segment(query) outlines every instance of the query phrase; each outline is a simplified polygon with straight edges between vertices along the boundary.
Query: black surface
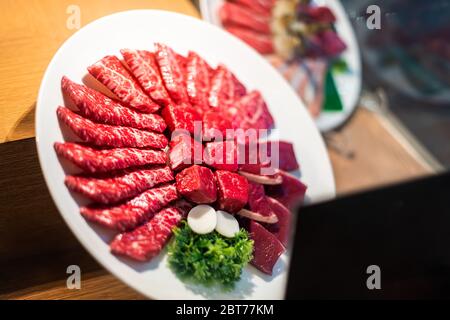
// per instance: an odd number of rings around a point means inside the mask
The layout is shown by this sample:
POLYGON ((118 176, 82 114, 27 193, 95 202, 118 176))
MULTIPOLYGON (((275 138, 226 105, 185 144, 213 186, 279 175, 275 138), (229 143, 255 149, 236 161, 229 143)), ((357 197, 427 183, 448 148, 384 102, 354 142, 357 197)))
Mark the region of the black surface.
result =
POLYGON ((290 299, 307 298, 341 299, 345 298, 368 299, 450 298, 450 172, 442 175, 375 191, 364 193, 301 209, 299 216, 286 297, 290 299), (366 281, 369 276, 366 272, 368 265, 378 265, 381 270, 381 290, 367 290, 366 281))

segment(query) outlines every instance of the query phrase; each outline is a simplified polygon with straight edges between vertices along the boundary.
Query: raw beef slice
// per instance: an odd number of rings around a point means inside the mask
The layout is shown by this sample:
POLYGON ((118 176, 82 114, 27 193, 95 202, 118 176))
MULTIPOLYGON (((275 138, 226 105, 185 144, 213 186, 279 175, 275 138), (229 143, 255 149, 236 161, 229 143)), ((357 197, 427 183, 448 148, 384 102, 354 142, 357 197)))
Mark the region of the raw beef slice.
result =
POLYGON ((208 165, 218 170, 237 171, 238 167, 238 151, 237 146, 235 142, 231 140, 227 141, 223 141, 211 142, 207 143, 204 149, 204 162, 208 165))
POLYGON ((273 269, 280 256, 285 252, 285 249, 280 241, 271 233, 267 230, 260 224, 254 221, 250 221, 249 228, 250 237, 254 242, 253 258, 251 264, 261 271, 267 274, 272 275, 273 269))
POLYGON ((273 211, 278 217, 278 222, 274 224, 265 224, 266 229, 276 236, 278 240, 282 243, 284 247, 287 247, 288 242, 290 234, 290 230, 291 222, 292 215, 288 208, 287 208, 281 203, 275 199, 270 197, 267 197, 269 203, 273 211))
POLYGON ((74 113, 67 108, 61 107, 57 107, 57 117, 63 122, 83 141, 97 146, 116 147, 135 147, 140 148, 149 147, 162 149, 166 147, 168 143, 167 138, 162 134, 140 130, 134 128, 126 127, 113 126, 95 123, 74 113))
POLYGON ((166 167, 146 169, 128 170, 117 175, 105 177, 97 177, 75 176, 68 175, 65 179, 66 186, 71 190, 79 193, 87 197, 96 202, 107 204, 115 203, 135 196, 146 190, 151 188, 158 184, 164 183, 173 180, 172 170, 166 166, 166 167))
POLYGON ((115 254, 126 256, 138 261, 148 261, 159 254, 172 235, 172 231, 186 215, 188 213, 182 207, 174 205, 157 212, 150 221, 132 231, 119 234, 115 238, 110 245, 111 251, 115 254))
POLYGON ((252 47, 260 53, 264 55, 274 53, 274 47, 272 41, 272 35, 261 34, 249 29, 232 25, 224 25, 225 29, 229 32, 243 41, 252 47))
POLYGON ((99 123, 121 126, 127 126, 139 129, 150 130, 158 132, 163 132, 166 128, 166 124, 161 116, 154 114, 150 114, 140 113, 122 105, 99 92, 82 85, 74 83, 66 77, 62 77, 62 90, 75 104, 79 110, 79 113, 85 117, 99 123))
POLYGON ((188 103, 189 99, 185 85, 185 81, 184 72, 183 61, 180 65, 180 58, 177 58, 177 54, 171 48, 166 45, 159 43, 155 43, 155 54, 156 60, 159 66, 160 72, 166 88, 170 95, 173 100, 177 103, 188 103))
POLYGON ((221 21, 224 25, 236 25, 244 27, 252 30, 256 32, 269 35, 271 34, 270 21, 270 17, 262 15, 256 14, 252 11, 242 6, 228 2, 225 2, 222 6, 219 11, 219 17, 221 21))
POLYGON ((230 213, 235 213, 242 209, 247 203, 248 199, 248 190, 249 186, 246 178, 237 174, 227 171, 219 170, 215 172, 215 176, 217 181, 218 191, 218 205, 219 209, 223 210, 230 213))
POLYGON ((201 129, 201 117, 190 104, 180 104, 178 105, 169 105, 165 107, 162 111, 162 116, 167 124, 171 131, 180 130, 184 130, 194 135, 195 123, 197 121, 199 125, 199 129, 201 129))
POLYGON ((127 65, 144 90, 154 101, 163 106, 171 104, 173 103, 164 85, 154 53, 143 50, 138 50, 122 49, 121 52, 127 65))
POLYGON ((167 161, 167 156, 164 151, 156 150, 149 150, 130 148, 122 148, 98 150, 80 144, 68 142, 63 143, 55 142, 54 147, 58 155, 70 161, 80 168, 90 173, 106 172, 119 170, 128 168, 154 164, 165 164, 167 161))
POLYGON ((185 169, 176 175, 176 184, 178 192, 187 199, 195 203, 200 204, 212 203, 216 201, 217 197, 217 191, 215 178, 213 172, 209 169, 205 167, 197 165, 194 165, 185 169))
POLYGON ((126 105, 146 113, 152 113, 157 111, 161 107, 151 100, 143 91, 139 84, 122 64, 118 58, 114 56, 107 56, 105 57, 88 68, 89 73, 109 89, 126 105))
POLYGON ((211 69, 206 62, 197 54, 193 52, 189 52, 187 60, 186 73, 186 83, 187 93, 191 104, 196 107, 198 113, 202 114, 209 110, 209 106, 208 99, 210 88, 210 77, 209 70, 211 69))
POLYGON ((140 195, 118 206, 102 206, 94 205, 80 208, 80 213, 88 220, 97 223, 106 227, 120 231, 124 231, 131 230, 150 219, 156 212, 178 198, 178 194, 175 185, 168 185, 160 187, 154 188, 146 191, 140 195))

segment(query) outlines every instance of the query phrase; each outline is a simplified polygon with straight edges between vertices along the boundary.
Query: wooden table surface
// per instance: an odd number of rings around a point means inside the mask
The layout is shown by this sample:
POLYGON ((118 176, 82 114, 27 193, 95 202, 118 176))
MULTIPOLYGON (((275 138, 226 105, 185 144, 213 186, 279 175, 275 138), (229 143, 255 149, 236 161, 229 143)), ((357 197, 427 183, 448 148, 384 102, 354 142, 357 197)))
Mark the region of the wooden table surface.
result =
MULTIPOLYGON (((50 197, 40 171, 35 148, 34 138, 34 109, 38 88, 46 67, 58 47, 75 31, 66 28, 68 6, 76 3, 80 9, 82 25, 102 16, 118 11, 141 8, 154 8, 171 10, 195 16, 200 15, 188 0, 3 0, 0 3, 0 16, 3 22, 0 34, 0 115, 0 299, 139 299, 144 298, 108 273, 83 249, 63 222, 50 197), (82 287, 79 291, 66 289, 66 267, 71 264, 80 265, 82 272, 82 287)), ((396 138, 378 115, 364 109, 359 110, 344 129, 327 137, 339 195, 426 175, 432 172, 405 145, 396 138)))

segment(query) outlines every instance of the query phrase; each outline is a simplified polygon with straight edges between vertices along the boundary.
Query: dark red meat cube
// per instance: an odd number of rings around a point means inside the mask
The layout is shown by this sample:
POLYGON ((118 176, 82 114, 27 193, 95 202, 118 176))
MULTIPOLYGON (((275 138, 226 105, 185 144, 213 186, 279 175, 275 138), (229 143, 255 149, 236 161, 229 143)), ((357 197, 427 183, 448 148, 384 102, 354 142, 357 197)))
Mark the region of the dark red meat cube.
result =
POLYGON ((98 146, 115 147, 133 147, 142 148, 146 147, 159 148, 161 149, 166 147, 168 143, 167 138, 162 134, 137 129, 128 127, 113 126, 95 123, 71 111, 67 108, 61 107, 57 107, 57 115, 60 121, 64 122, 82 141, 98 146))
POLYGON ((270 197, 267 197, 269 203, 273 211, 278 218, 278 222, 274 224, 265 224, 266 229, 276 236, 279 241, 286 247, 287 247, 288 242, 290 234, 290 230, 291 222, 292 215, 288 208, 287 208, 281 203, 275 199, 270 197))
POLYGON ((194 164, 201 164, 203 155, 203 145, 199 142, 194 139, 189 135, 182 134, 173 138, 170 144, 169 156, 171 168, 176 171, 183 169, 194 164))
POLYGON ((122 126, 127 126, 139 129, 151 130, 158 132, 162 132, 166 129, 166 125, 161 115, 141 113, 122 105, 99 92, 82 85, 74 83, 66 77, 63 77, 61 83, 63 93, 71 99, 79 110, 77 112, 87 118, 99 123, 122 126))
POLYGON ((67 142, 61 143, 56 142, 54 147, 58 155, 70 161, 83 170, 91 173, 115 171, 128 168, 153 164, 165 164, 167 161, 167 156, 164 151, 127 148, 121 148, 100 150, 74 143, 67 142))
POLYGON ((246 178, 238 174, 227 171, 219 170, 215 172, 218 189, 218 205, 219 209, 223 210, 230 213, 235 213, 242 209, 247 203, 248 199, 248 190, 249 186, 246 178))
POLYGON ((208 165, 218 170, 237 171, 238 167, 238 158, 237 151, 238 153, 237 145, 234 141, 230 140, 226 141, 209 142, 205 145, 204 152, 204 162, 208 165))
POLYGON ((96 202, 107 204, 116 203, 123 200, 131 198, 159 184, 171 181, 174 177, 170 168, 166 167, 146 169, 128 170, 122 173, 113 176, 99 177, 87 177, 82 175, 74 176, 70 175, 66 176, 65 181, 68 188, 73 191, 81 194, 96 202))
MULTIPOLYGON (((210 140, 221 137, 222 138, 218 140, 227 139, 227 129, 233 129, 232 123, 229 117, 225 113, 219 112, 213 110, 206 112, 203 116, 203 138, 206 140, 210 140)), ((231 139, 234 137, 230 137, 231 139)))
POLYGON ((267 230, 260 224, 252 220, 249 224, 249 231, 250 237, 254 242, 253 258, 251 264, 261 271, 267 274, 272 275, 273 269, 280 256, 285 252, 285 249, 281 242, 271 233, 267 230))
POLYGON ((252 11, 243 6, 242 6, 228 2, 225 2, 219 10, 219 16, 222 23, 228 25, 235 25, 243 27, 260 33, 269 35, 271 33, 270 22, 270 17, 263 15, 256 14, 252 11))
POLYGON ((263 153, 266 155, 268 160, 271 160, 272 166, 280 169, 286 171, 291 171, 299 169, 299 165, 296 158, 292 143, 287 142, 283 141, 270 141, 266 142, 259 142, 259 150, 264 151, 263 153), (275 162, 279 162, 278 163, 277 167, 275 162))
POLYGON ((94 205, 80 208, 80 213, 88 220, 97 223, 106 227, 120 231, 124 231, 131 230, 150 219, 153 215, 171 202, 178 198, 178 194, 175 185, 167 185, 148 190, 136 197, 118 206, 102 206, 94 205))
POLYGON ((300 205, 303 201, 307 188, 299 179, 292 175, 286 172, 280 170, 283 180, 282 184, 275 186, 266 186, 267 194, 272 197, 279 201, 288 208, 291 209, 296 205, 300 205))
POLYGON ((182 219, 186 216, 187 212, 178 206, 174 205, 157 212, 150 221, 132 231, 119 234, 114 239, 110 245, 111 250, 114 254, 126 256, 138 261, 148 261, 160 253, 163 248, 170 239, 172 235, 173 228, 177 226, 182 219))
POLYGON ((89 73, 109 89, 125 104, 140 111, 148 113, 156 112, 161 107, 148 97, 143 91, 139 84, 122 64, 118 58, 114 56, 107 56, 102 59, 88 68, 89 73))
POLYGON ((264 55, 274 53, 274 47, 272 41, 272 36, 270 35, 258 33, 254 31, 247 28, 240 27, 233 25, 224 25, 224 28, 229 32, 235 36, 239 38, 260 53, 264 55))
POLYGON ((156 60, 159 66, 160 72, 166 88, 170 95, 173 100, 177 103, 188 103, 189 99, 185 85, 185 79, 184 75, 185 71, 183 59, 178 55, 168 46, 160 43, 155 43, 155 54, 156 60))
POLYGON ((194 132, 194 124, 197 120, 201 130, 201 118, 200 116, 191 105, 185 104, 180 104, 178 105, 169 105, 164 108, 162 112, 162 116, 171 131, 180 130, 185 130, 193 135, 194 132))
POLYGON ((187 91, 189 98, 190 103, 195 107, 199 114, 203 114, 209 110, 209 105, 208 100, 210 88, 210 80, 211 76, 209 72, 210 68, 206 62, 200 56, 193 52, 189 52, 187 60, 186 72, 186 85, 187 91))
POLYGON ((121 52, 128 66, 144 90, 154 101, 163 106, 171 104, 172 100, 164 85, 154 53, 143 50, 137 50, 123 49, 121 52))
POLYGON ((217 190, 215 178, 213 172, 209 169, 205 167, 197 165, 193 165, 177 174, 176 179, 176 184, 178 192, 187 199, 198 204, 215 202, 217 198, 217 190))

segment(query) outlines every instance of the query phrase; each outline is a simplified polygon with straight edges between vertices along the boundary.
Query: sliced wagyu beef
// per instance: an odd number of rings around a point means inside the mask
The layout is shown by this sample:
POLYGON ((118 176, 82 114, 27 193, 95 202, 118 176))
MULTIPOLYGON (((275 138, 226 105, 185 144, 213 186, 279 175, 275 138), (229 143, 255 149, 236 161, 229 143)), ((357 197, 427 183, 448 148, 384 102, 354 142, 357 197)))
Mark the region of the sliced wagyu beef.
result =
POLYGON ((185 169, 176 175, 176 184, 178 192, 187 199, 195 203, 200 204, 212 203, 216 201, 217 197, 217 190, 215 178, 213 172, 208 168, 198 165, 194 165, 185 169))
POLYGON ((246 178, 235 173, 229 172, 230 171, 217 170, 215 174, 218 190, 218 205, 219 209, 223 210, 230 213, 235 213, 242 209, 247 203, 248 199, 248 190, 249 186, 246 178))
POLYGON ((199 126, 199 131, 201 128, 201 117, 197 112, 194 107, 189 104, 172 105, 167 106, 163 109, 161 114, 168 126, 171 131, 182 130, 194 134, 195 124, 197 122, 199 126))
POLYGON ((257 32, 269 35, 271 34, 270 17, 265 15, 256 14, 251 10, 245 7, 235 4, 229 2, 225 2, 221 7, 219 11, 219 17, 223 24, 228 25, 235 25, 242 26, 257 32))
MULTIPOLYGON (((255 90, 240 98, 235 108, 238 110, 234 112, 235 126, 239 128, 246 129, 271 129, 274 125, 274 120, 271 115, 266 103, 263 98, 260 92, 255 90)), ((232 108, 229 112, 233 112, 232 108)))
POLYGON ((189 99, 185 85, 184 68, 182 64, 180 64, 180 58, 177 58, 177 54, 171 48, 164 44, 156 43, 155 46, 155 57, 158 64, 161 75, 166 88, 175 103, 188 103, 189 99))
POLYGON ((163 149, 168 145, 167 139, 163 134, 140 130, 133 128, 107 125, 95 123, 71 111, 67 108, 61 107, 57 107, 57 115, 60 121, 64 123, 84 142, 98 146, 111 147, 135 147, 139 148, 148 147, 163 149))
POLYGON ((268 195, 274 198, 290 209, 293 209, 294 206, 299 205, 303 202, 304 198, 307 188, 299 179, 292 175, 283 171, 279 171, 283 178, 282 184, 275 186, 266 186, 266 190, 268 195))
POLYGON ((231 140, 226 141, 220 141, 210 142, 205 145, 204 152, 204 162, 208 165, 218 170, 237 171, 238 167, 238 151, 237 144, 231 140))
POLYGON ((88 220, 97 223, 106 227, 120 231, 124 231, 131 230, 152 218, 154 214, 170 203, 178 198, 178 194, 175 185, 168 185, 147 190, 138 196, 120 205, 114 206, 108 206, 94 205, 80 208, 80 213, 88 220))
POLYGON ((125 256, 138 261, 147 261, 158 255, 169 240, 172 235, 173 228, 177 226, 186 216, 188 211, 184 208, 175 204, 164 209, 156 213, 152 219, 134 230, 117 235, 110 245, 111 251, 116 254, 125 256))
POLYGON ((248 209, 242 209, 237 213, 241 216, 257 221, 270 224, 278 223, 278 218, 272 209, 265 193, 264 186, 253 182, 249 182, 248 197, 248 209))
POLYGON ((210 73, 211 68, 206 61, 197 54, 193 52, 189 52, 187 59, 186 72, 186 87, 189 98, 190 103, 196 108, 198 113, 201 114, 209 110, 209 105, 208 100, 210 88, 210 80, 211 76, 210 73))
POLYGON ((164 85, 154 53, 143 50, 122 49, 121 52, 127 65, 137 80, 144 90, 154 101, 163 106, 172 104, 172 100, 164 85))
POLYGON ((138 83, 124 66, 118 58, 114 56, 107 56, 89 67, 88 68, 89 73, 115 94, 125 105, 146 113, 152 113, 157 111, 161 107, 150 98, 146 95, 138 83))
POLYGON ((153 164, 165 164, 168 158, 166 153, 164 151, 139 149, 133 148, 125 148, 105 149, 101 150, 75 143, 66 142, 62 143, 54 143, 55 150, 58 155, 68 160, 83 170, 90 173, 108 172, 113 171, 120 170, 132 167, 136 167, 153 164))
POLYGON ((199 142, 194 139, 189 135, 182 134, 173 138, 169 145, 169 157, 171 169, 175 171, 178 171, 194 164, 202 164, 203 160, 203 145, 199 142))
POLYGON ((174 177, 170 168, 166 166, 158 168, 129 170, 113 176, 101 177, 87 177, 82 175, 76 176, 68 175, 65 179, 65 183, 68 188, 73 191, 79 193, 96 202, 106 204, 116 203, 123 200, 133 197, 159 184, 171 181, 174 177))
POLYGON ((261 54, 270 54, 274 52, 274 47, 272 41, 272 35, 262 34, 254 31, 247 28, 233 25, 224 25, 224 28, 229 32, 240 39, 245 42, 256 50, 261 54))
POLYGON ((290 234, 290 230, 291 222, 292 215, 288 208, 287 208, 281 203, 277 200, 271 197, 267 197, 269 203, 273 211, 277 216, 278 222, 274 224, 265 224, 266 229, 276 236, 279 241, 286 247, 287 247, 288 242, 290 234))
POLYGON ((230 70, 223 65, 219 65, 216 69, 211 80, 211 88, 208 99, 210 107, 215 108, 226 108, 234 104, 240 97, 245 92, 245 88, 243 86, 230 70))
POLYGON ((99 92, 82 85, 74 83, 66 77, 63 77, 61 83, 63 93, 71 99, 79 110, 79 113, 83 116, 96 122, 105 124, 131 127, 139 129, 150 130, 158 132, 162 132, 167 128, 164 120, 161 116, 154 114, 147 114, 138 112, 122 105, 99 92))
POLYGON ((272 275, 274 267, 279 258, 285 251, 285 249, 281 242, 277 238, 277 237, 264 228, 262 225, 255 221, 250 221, 249 226, 249 230, 250 237, 254 242, 253 258, 251 264, 261 271, 267 274, 272 275))

